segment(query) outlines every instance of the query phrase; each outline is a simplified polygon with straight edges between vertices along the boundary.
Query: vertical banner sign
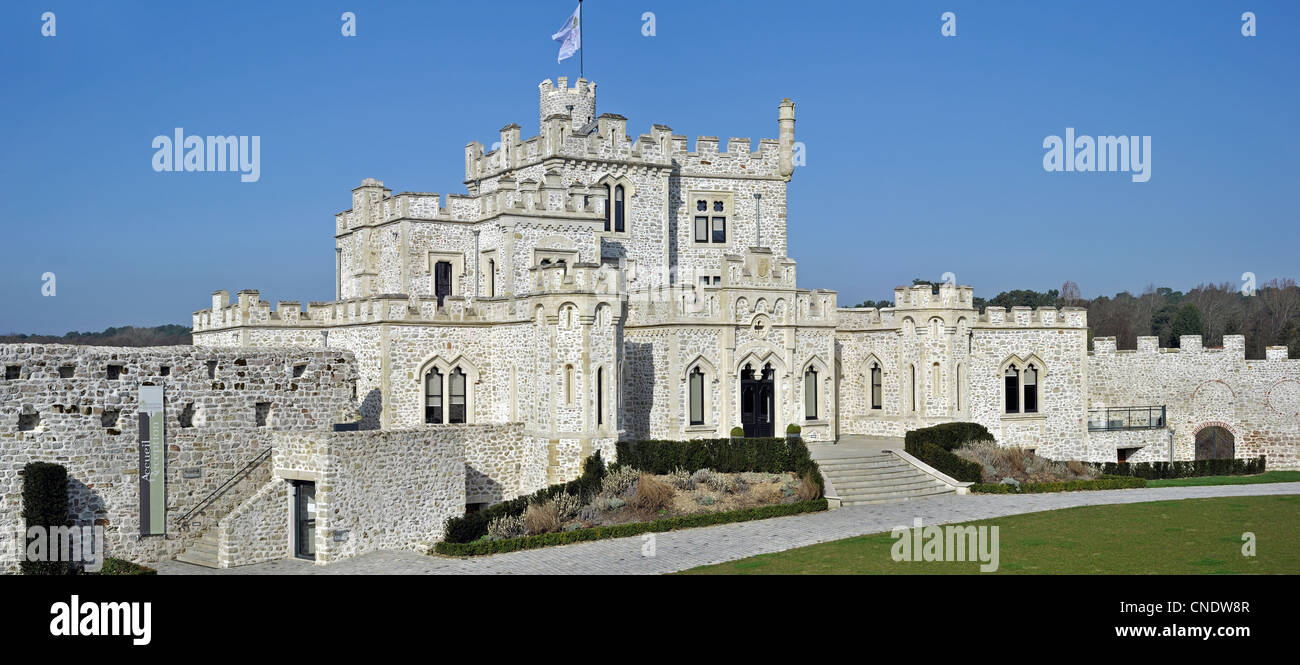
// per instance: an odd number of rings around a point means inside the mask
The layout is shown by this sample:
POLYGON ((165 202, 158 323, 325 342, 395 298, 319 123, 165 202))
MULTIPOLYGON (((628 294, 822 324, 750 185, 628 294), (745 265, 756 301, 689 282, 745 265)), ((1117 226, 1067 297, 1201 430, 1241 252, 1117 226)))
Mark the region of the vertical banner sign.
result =
POLYGON ((139 386, 139 433, 140 523, 141 535, 165 535, 165 459, 166 449, 164 431, 163 386, 139 386))

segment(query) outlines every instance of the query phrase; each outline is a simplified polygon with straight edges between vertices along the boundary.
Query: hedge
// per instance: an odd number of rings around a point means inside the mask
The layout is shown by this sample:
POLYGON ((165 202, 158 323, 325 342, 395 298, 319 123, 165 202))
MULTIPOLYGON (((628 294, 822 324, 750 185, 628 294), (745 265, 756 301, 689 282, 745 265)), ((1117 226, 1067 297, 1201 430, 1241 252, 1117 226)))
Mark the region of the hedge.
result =
POLYGON ((725 512, 696 514, 650 521, 578 529, 571 531, 550 533, 492 541, 483 540, 469 543, 439 542, 433 547, 436 553, 451 556, 479 556, 582 542, 639 535, 644 533, 659 532, 769 518, 826 510, 828 502, 824 497, 810 501, 757 507, 725 512))
POLYGON ((578 496, 584 504, 599 493, 606 469, 600 454, 598 450, 584 461, 582 476, 567 483, 548 486, 532 494, 496 504, 478 512, 448 519, 444 527, 445 540, 454 543, 471 543, 486 535, 489 523, 498 516, 513 516, 523 514, 531 503, 542 503, 563 492, 578 496))
POLYGON ((950 452, 971 441, 994 441, 993 435, 981 424, 970 422, 954 422, 908 431, 905 435, 905 450, 910 454, 916 455, 912 450, 925 442, 933 443, 941 448, 950 452))
MULTIPOLYGON (((66 467, 58 464, 42 462, 29 462, 23 469, 22 499, 23 505, 22 516, 27 528, 41 526, 47 528, 67 526, 69 519, 68 480, 66 467)), ((65 561, 28 561, 25 556, 20 563, 20 571, 26 575, 63 575, 73 573, 71 565, 65 561)))
POLYGON ((964 459, 934 443, 926 442, 907 452, 939 471, 958 481, 965 482, 980 483, 983 479, 983 467, 980 463, 964 459))
POLYGON ((1022 483, 1018 489, 1015 485, 998 483, 976 483, 970 487, 971 491, 979 493, 1006 494, 1011 493, 1043 493, 1094 490, 1128 489, 1146 487, 1146 479, 1131 477, 1103 477, 1097 479, 1030 483, 1022 483))
POLYGON ((680 468, 692 473, 705 467, 722 473, 758 472, 769 473, 793 472, 800 477, 809 476, 818 487, 819 493, 824 491, 824 482, 819 467, 812 458, 806 445, 800 438, 769 438, 670 440, 645 440, 632 442, 622 441, 616 444, 619 463, 652 474, 666 474, 680 468))
POLYGON ((1092 464, 1106 475, 1127 476, 1146 479, 1168 479, 1194 477, 1228 475, 1252 475, 1264 473, 1266 469, 1266 458, 1262 455, 1253 459, 1212 459, 1189 461, 1092 464))
POLYGON ((150 575, 157 575, 157 570, 126 560, 118 558, 106 557, 101 568, 98 572, 83 571, 84 575, 110 575, 114 576, 123 575, 131 576, 150 575))

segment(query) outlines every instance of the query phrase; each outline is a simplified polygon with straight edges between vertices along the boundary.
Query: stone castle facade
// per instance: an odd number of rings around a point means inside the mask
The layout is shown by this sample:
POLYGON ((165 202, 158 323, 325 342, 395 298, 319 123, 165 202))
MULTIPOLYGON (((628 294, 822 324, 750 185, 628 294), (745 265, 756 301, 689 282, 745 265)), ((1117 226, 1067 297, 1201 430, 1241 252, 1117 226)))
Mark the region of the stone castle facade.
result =
MULTIPOLYGON (((64 462, 89 490, 83 519, 130 524, 134 422, 106 414, 134 409, 129 391, 140 381, 160 381, 168 390, 169 514, 202 508, 175 543, 109 535, 118 550, 146 561, 171 556, 209 532, 220 566, 284 557, 294 538, 282 516, 291 483, 318 482, 317 505, 331 507, 315 537, 318 562, 384 547, 417 547, 439 537, 443 518, 577 476, 583 459, 597 450, 610 460, 619 439, 726 437, 738 426, 749 436, 781 435, 794 424, 810 442, 828 443, 846 436, 900 437, 908 430, 951 421, 979 421, 1004 445, 1031 448, 1045 457, 1101 461, 1267 455, 1269 467, 1296 467, 1300 430, 1300 362, 1271 347, 1266 360, 1245 360, 1243 338, 1228 335, 1223 349, 1203 348, 1199 337, 1183 337, 1180 349, 1158 349, 1153 338, 1140 338, 1137 351, 1116 351, 1113 339, 1096 338, 1090 353, 1085 309, 974 308, 971 286, 898 286, 891 309, 840 308, 835 290, 800 288, 787 247, 787 185, 795 171, 795 104, 787 99, 777 107, 777 139, 689 139, 660 124, 632 140, 622 115, 596 113, 596 83, 562 78, 539 85, 539 135, 524 139, 519 124, 506 125, 492 150, 471 142, 464 152, 466 194, 397 193, 368 177, 352 192, 351 208, 335 215, 336 301, 264 303, 256 290, 213 293, 211 307, 193 314, 193 348, 136 350, 25 345, 0 346, 5 371, 0 412, 4 521, 17 517, 20 464, 35 459, 64 462), (429 498, 421 519, 387 524, 381 508, 413 492, 429 498), (269 459, 212 506, 200 499, 265 449, 269 459), (358 421, 358 432, 332 432, 334 423, 358 421), (109 379, 105 367, 125 362, 129 370, 109 379)), ((0 562, 16 562, 19 539, 0 542, 0 562)))

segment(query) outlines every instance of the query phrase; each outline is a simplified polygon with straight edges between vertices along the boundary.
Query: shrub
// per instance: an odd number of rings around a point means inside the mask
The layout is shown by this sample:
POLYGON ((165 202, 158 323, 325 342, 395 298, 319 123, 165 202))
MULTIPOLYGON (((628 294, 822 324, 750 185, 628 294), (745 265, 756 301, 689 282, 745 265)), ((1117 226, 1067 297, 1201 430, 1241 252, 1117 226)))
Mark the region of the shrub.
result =
POLYGON ((735 494, 740 488, 734 477, 724 474, 713 474, 709 481, 709 485, 717 492, 722 493, 735 494))
MULTIPOLYGON (((68 481, 66 468, 58 464, 42 462, 30 462, 23 467, 22 499, 23 503, 22 516, 27 527, 38 526, 45 527, 48 533, 51 527, 67 526, 69 519, 68 481)), ((20 571, 27 575, 60 575, 69 574, 73 571, 67 562, 49 561, 29 561, 24 557, 20 564, 20 571)))
POLYGON ((730 436, 735 437, 744 437, 744 431, 742 427, 737 426, 730 429, 730 436))
POLYGON ((810 476, 806 475, 802 477, 799 487, 796 491, 796 495, 799 501, 809 501, 820 497, 820 489, 810 476))
POLYGON ((149 575, 157 575, 157 570, 126 560, 118 558, 106 557, 100 570, 96 572, 83 572, 83 574, 90 575, 126 575, 130 576, 149 575))
POLYGON ((555 496, 553 500, 555 506, 557 518, 561 523, 569 521, 577 517, 579 512, 583 506, 583 502, 578 497, 567 492, 563 492, 555 496))
POLYGON ((991 442, 972 442, 954 452, 963 459, 979 463, 983 469, 982 480, 988 482, 998 482, 1008 477, 1024 482, 1046 482, 1093 479, 1100 473, 1080 461, 1061 462, 1038 456, 1025 449, 1016 447, 1005 448, 991 442))
POLYGON ((977 483, 971 486, 971 491, 979 493, 993 493, 997 494, 1016 493, 1041 493, 1071 491, 1122 489, 1146 487, 1146 479, 1116 476, 1102 476, 1096 479, 1048 482, 1034 482, 1021 484, 1017 489, 1016 485, 997 483, 977 483))
POLYGON ((527 531, 523 515, 501 515, 491 520, 487 527, 487 536, 492 540, 501 540, 524 535, 527 531))
POLYGON ((687 491, 695 489, 696 483, 691 474, 684 469, 679 467, 669 474, 668 482, 677 489, 687 491))
POLYGON ((436 544, 434 549, 438 553, 451 556, 475 556, 539 548, 548 546, 639 535, 645 533, 670 531, 680 529, 722 524, 826 510, 828 502, 824 499, 817 499, 812 501, 756 507, 724 512, 701 513, 652 521, 586 528, 569 531, 501 540, 458 543, 443 541, 436 544))
POLYGON ((797 434, 801 433, 801 426, 791 423, 787 425, 786 430, 785 430, 787 434, 797 434))
POLYGON ((695 471, 691 477, 692 481, 698 485, 703 484, 711 484, 714 474, 712 470, 706 468, 695 471))
POLYGON ((551 485, 532 494, 496 504, 482 511, 448 519, 444 527, 445 541, 463 543, 472 542, 489 535, 489 524, 501 516, 522 517, 530 504, 544 503, 561 493, 575 494, 580 503, 585 503, 600 492, 607 471, 599 451, 584 461, 582 474, 579 478, 564 484, 551 485))
POLYGON ((607 497, 614 497, 623 496, 633 487, 640 478, 641 472, 630 466, 623 465, 607 474, 602 481, 600 494, 607 497))
POLYGON ((1264 473, 1266 469, 1266 457, 1261 456, 1251 459, 1212 459, 1188 461, 1091 464, 1105 475, 1128 476, 1146 479, 1164 479, 1224 475, 1252 475, 1264 473))
POLYGON ((558 531, 561 524, 558 513, 556 500, 552 499, 543 504, 533 504, 529 506, 523 516, 524 525, 527 533, 534 535, 558 531))
POLYGON ((638 481, 635 497, 631 501, 631 505, 635 510, 643 515, 652 515, 670 506, 675 491, 671 486, 656 479, 648 474, 643 474, 638 481))

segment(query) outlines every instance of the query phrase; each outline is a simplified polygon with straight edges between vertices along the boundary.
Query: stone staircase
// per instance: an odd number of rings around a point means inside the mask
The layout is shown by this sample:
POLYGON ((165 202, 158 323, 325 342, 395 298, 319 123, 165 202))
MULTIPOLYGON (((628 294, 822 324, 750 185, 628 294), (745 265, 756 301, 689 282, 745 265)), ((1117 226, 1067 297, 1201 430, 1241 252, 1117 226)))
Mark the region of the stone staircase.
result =
POLYGON ((176 560, 187 563, 212 568, 218 568, 218 544, 215 525, 206 531, 180 554, 176 556, 176 560))
POLYGON ((954 488, 930 475, 893 453, 880 451, 865 451, 858 455, 828 457, 816 460, 832 486, 831 493, 840 498, 844 506, 889 503, 945 495, 956 494, 954 488))

